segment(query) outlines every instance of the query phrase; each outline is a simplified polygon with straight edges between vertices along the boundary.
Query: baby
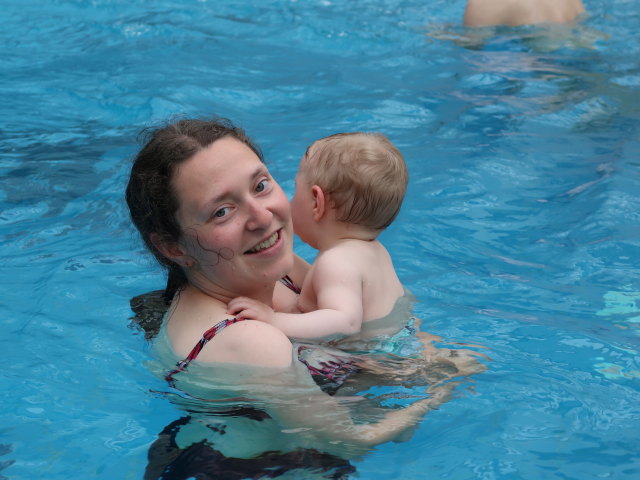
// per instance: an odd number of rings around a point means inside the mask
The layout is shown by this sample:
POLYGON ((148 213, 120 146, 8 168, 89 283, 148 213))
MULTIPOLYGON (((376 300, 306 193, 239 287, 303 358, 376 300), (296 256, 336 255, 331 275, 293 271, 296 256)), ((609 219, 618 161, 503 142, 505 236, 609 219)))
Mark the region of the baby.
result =
POLYGON ((319 251, 304 280, 296 307, 292 312, 276 312, 267 305, 245 297, 237 297, 229 303, 228 310, 238 318, 260 320, 274 325, 290 337, 304 339, 333 340, 361 332, 368 322, 387 316, 404 293, 404 289, 396 274, 389 253, 376 238, 397 216, 405 194, 408 180, 408 171, 401 153, 383 134, 357 132, 337 134, 316 141, 307 150, 301 161, 295 181, 296 191, 291 203, 294 232, 306 243, 319 251))

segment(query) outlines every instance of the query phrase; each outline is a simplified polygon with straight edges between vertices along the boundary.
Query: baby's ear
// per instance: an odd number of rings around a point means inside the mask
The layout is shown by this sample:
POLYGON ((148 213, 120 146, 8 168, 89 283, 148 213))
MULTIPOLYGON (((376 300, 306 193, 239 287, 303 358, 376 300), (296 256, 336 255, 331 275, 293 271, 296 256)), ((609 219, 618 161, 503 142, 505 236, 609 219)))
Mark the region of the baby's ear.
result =
POLYGON ((183 248, 177 243, 170 241, 168 241, 159 234, 154 232, 150 234, 150 241, 161 254, 168 259, 181 266, 187 266, 188 259, 183 248))
POLYGON ((327 206, 326 203, 327 200, 324 192, 321 187, 317 185, 313 185, 311 189, 312 194, 314 202, 313 209, 313 213, 312 217, 314 221, 318 221, 325 215, 327 206))

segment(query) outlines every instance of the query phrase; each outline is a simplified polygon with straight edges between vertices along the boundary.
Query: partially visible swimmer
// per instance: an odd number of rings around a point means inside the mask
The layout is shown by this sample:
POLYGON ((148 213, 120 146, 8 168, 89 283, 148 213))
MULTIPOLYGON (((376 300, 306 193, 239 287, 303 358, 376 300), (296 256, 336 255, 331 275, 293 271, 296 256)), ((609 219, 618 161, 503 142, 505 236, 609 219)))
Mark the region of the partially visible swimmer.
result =
POLYGON ((434 39, 452 41, 459 46, 472 50, 484 50, 488 45, 492 51, 512 50, 514 41, 520 52, 520 46, 524 46, 528 52, 544 53, 566 48, 573 49, 595 49, 595 43, 609 39, 608 35, 586 24, 587 12, 581 0, 468 0, 461 24, 434 24, 428 26, 427 36, 434 39))
POLYGON ((573 22, 582 14, 586 12, 581 0, 468 0, 465 10, 463 21, 465 26, 482 27, 499 25, 514 26, 528 25, 544 23, 556 23, 563 24, 573 22))

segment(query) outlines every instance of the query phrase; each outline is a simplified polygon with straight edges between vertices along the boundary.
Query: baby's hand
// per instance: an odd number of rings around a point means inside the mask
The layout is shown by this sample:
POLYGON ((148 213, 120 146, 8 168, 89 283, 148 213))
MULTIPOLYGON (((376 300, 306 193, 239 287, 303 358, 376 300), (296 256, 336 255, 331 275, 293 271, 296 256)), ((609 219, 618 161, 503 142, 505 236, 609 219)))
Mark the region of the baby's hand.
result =
POLYGON ((237 297, 229 302, 227 310, 229 314, 234 315, 237 319, 242 320, 248 319, 261 321, 269 323, 273 322, 274 312, 272 308, 265 304, 256 300, 246 297, 237 297))

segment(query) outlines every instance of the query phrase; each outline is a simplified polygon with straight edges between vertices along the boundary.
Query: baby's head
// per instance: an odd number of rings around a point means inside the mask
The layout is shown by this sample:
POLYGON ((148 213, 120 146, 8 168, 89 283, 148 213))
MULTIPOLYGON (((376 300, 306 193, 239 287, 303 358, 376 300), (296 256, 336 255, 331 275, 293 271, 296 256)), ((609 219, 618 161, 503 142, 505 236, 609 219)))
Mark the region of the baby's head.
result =
POLYGON ((408 181, 408 171, 404 160, 398 149, 383 134, 355 132, 335 134, 316 141, 307 150, 300 164, 300 168, 309 184, 320 186, 328 198, 329 204, 335 211, 337 220, 380 231, 389 226, 398 214, 405 194, 408 181))

